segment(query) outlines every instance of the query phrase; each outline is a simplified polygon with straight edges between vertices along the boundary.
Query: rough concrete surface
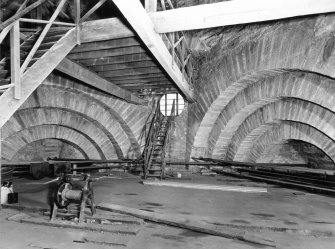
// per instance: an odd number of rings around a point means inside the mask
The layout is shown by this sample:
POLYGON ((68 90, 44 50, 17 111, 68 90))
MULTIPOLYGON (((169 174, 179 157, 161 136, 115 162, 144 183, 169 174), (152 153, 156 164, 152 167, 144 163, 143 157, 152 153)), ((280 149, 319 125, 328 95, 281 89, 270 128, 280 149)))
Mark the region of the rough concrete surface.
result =
MULTIPOLYGON (((101 178, 95 183, 94 190, 96 202, 111 203, 153 212, 180 216, 190 220, 206 223, 220 229, 229 229, 248 232, 267 239, 273 240, 277 248, 332 248, 335 243, 335 219, 333 213, 335 202, 333 198, 275 186, 222 176, 208 177, 192 176, 190 180, 178 180, 182 182, 201 183, 223 185, 264 187, 268 188, 268 193, 248 193, 226 192, 211 190, 202 190, 153 186, 147 186, 140 183, 141 179, 135 177, 129 178, 120 177, 115 175, 101 178)), ((94 238, 100 234, 96 232, 91 232, 16 223, 5 219, 17 213, 26 211, 15 211, 7 208, 0 211, 1 224, 0 228, 1 248, 114 248, 109 245, 103 245, 73 242, 79 236, 90 236, 94 238), (20 240, 16 239, 20 233, 20 240)), ((258 248, 262 246, 225 238, 198 233, 187 230, 149 222, 145 222, 140 228, 136 236, 128 236, 125 243, 128 248, 241 248, 258 248)), ((19 205, 43 208, 49 208, 48 201, 48 193, 52 187, 52 183, 46 184, 50 179, 46 178, 38 181, 23 179, 16 180, 14 187, 19 193, 19 205)), ((116 235, 115 241, 121 240, 116 235)))

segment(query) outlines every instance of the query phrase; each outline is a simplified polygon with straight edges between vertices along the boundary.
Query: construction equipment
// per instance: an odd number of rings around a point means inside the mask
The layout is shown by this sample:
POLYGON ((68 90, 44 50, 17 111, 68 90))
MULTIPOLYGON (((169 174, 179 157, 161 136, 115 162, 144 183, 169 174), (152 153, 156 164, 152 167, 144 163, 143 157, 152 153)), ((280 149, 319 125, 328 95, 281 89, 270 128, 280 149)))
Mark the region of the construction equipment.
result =
POLYGON ((69 212, 68 208, 70 204, 80 205, 78 218, 78 222, 81 223, 84 221, 84 212, 87 205, 90 207, 93 216, 96 212, 96 207, 94 202, 93 187, 93 181, 89 174, 82 174, 78 175, 70 174, 62 174, 59 179, 58 186, 55 192, 54 198, 54 202, 51 219, 51 222, 54 222, 57 216, 58 209, 66 209, 67 212, 69 212))

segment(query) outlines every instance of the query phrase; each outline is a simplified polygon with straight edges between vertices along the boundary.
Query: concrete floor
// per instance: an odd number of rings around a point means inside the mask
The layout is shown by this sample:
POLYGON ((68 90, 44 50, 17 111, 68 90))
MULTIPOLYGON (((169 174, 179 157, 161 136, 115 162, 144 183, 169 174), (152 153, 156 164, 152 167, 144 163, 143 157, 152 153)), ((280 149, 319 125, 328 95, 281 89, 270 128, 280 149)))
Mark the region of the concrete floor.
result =
MULTIPOLYGON (((335 218, 334 214, 335 202, 334 198, 281 187, 223 176, 210 177, 198 176, 192 176, 190 180, 178 180, 186 182, 226 185, 267 187, 268 193, 249 193, 227 192, 212 190, 202 190, 152 186, 147 186, 140 183, 140 179, 135 177, 123 177, 115 176, 100 179, 95 183, 94 190, 96 202, 106 202, 154 212, 182 216, 188 219, 201 221, 219 228, 230 228, 246 230, 259 236, 273 240, 277 248, 305 249, 310 248, 335 248, 335 218)), ((154 249, 183 248, 261 248, 256 245, 220 237, 203 234, 164 225, 146 222, 141 227, 137 235, 126 239, 127 248, 150 248, 154 249)), ((0 213, 0 248, 102 248, 114 248, 110 246, 79 244, 73 242, 73 238, 84 233, 68 229, 62 229, 33 225, 21 224, 5 219, 17 211, 10 209, 3 209, 0 213), (21 240, 15 239, 19 233, 21 240), (59 237, 63 242, 59 243, 59 237)), ((39 181, 34 181, 26 179, 19 179, 15 181, 15 188, 19 193, 19 199, 20 205, 48 208, 48 195, 51 184, 43 184, 51 180, 46 178, 39 181)), ((90 236, 96 236, 93 232, 90 236)))

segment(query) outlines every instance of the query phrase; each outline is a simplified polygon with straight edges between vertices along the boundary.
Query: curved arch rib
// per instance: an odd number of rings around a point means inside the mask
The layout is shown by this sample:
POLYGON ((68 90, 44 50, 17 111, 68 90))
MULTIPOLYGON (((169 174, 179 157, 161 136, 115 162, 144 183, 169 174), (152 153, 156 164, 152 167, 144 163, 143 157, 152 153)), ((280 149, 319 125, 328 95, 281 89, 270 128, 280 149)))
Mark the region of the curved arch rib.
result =
POLYGON ((61 139, 69 142, 73 144, 77 144, 85 153, 90 159, 101 159, 98 151, 94 145, 82 134, 78 132, 73 129, 68 128, 57 125, 41 125, 27 128, 4 138, 3 144, 2 157, 8 160, 12 160, 12 157, 22 148, 28 144, 35 141, 45 139, 61 139))
POLYGON ((312 144, 320 149, 331 158, 334 163, 335 161, 335 145, 333 141, 322 133, 316 130, 312 127, 308 125, 290 121, 284 121, 284 122, 275 126, 271 129, 267 131, 258 138, 250 149, 250 150, 246 152, 242 161, 255 162, 262 153, 266 147, 275 142, 292 139, 295 140, 300 140, 312 144), (319 136, 322 139, 318 139, 319 136))

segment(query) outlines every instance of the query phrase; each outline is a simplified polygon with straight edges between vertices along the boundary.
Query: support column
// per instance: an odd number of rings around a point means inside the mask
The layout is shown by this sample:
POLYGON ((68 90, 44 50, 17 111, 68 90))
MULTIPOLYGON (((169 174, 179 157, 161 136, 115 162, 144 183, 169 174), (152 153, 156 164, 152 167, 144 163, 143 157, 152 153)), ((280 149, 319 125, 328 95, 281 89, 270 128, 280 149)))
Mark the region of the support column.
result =
MULTIPOLYGON (((0 201, 1 199, 1 194, 2 178, 2 166, 1 168, 2 164, 1 166, 2 160, 2 152, 1 148, 2 146, 2 142, 1 127, 0 130, 0 201)), ((1 204, 0 206, 0 211, 1 209, 1 204)))
POLYGON ((148 13, 151 12, 156 12, 157 10, 157 0, 145 0, 145 9, 148 13))
POLYGON ((11 83, 14 84, 14 98, 16 99, 20 99, 21 97, 21 83, 20 62, 20 36, 19 25, 19 21, 16 21, 13 26, 10 32, 10 51, 11 61, 10 59, 11 65, 11 83))

